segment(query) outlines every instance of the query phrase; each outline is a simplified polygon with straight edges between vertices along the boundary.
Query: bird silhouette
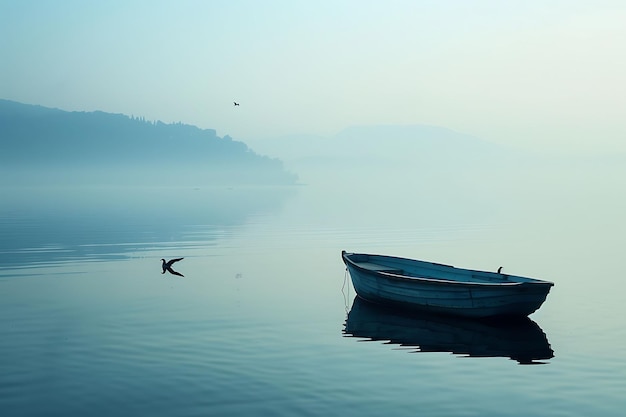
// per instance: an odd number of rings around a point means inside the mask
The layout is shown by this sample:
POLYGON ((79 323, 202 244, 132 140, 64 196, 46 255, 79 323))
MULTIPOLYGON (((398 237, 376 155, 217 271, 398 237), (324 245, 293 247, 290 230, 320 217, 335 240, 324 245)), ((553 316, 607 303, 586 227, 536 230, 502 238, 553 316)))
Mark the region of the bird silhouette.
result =
POLYGON ((170 260, 166 262, 165 259, 161 259, 162 263, 162 269, 163 269, 162 273, 163 275, 166 271, 174 275, 184 277, 184 275, 176 271, 171 268, 172 264, 181 260, 185 258, 176 258, 170 260))
POLYGON ((497 271, 498 274, 501 274, 502 266, 500 266, 497 271))
POLYGON ((240 104, 236 102, 232 102, 234 103, 234 106, 239 106, 240 104))

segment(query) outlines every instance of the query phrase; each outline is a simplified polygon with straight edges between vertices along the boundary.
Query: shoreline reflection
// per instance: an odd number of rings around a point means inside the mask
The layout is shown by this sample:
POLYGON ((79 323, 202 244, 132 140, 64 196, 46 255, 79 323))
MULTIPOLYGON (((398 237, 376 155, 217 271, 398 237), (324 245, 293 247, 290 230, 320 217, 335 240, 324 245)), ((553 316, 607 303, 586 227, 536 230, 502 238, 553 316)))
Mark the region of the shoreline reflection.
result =
POLYGON ((458 356, 475 357, 505 357, 516 361, 520 364, 535 364, 548 363, 543 361, 553 358, 554 354, 545 334, 538 324, 529 318, 479 320, 435 315, 426 313, 416 313, 386 308, 364 301, 356 296, 347 317, 343 331, 344 337, 364 338, 373 341, 386 341, 391 344, 407 347, 416 347, 409 352, 449 352, 458 356))
POLYGON ((287 200, 298 191, 295 187, 269 187, 209 187, 201 188, 179 187, 82 187, 24 188, 4 189, 8 197, 0 207, 0 260, 6 270, 48 266, 77 261, 105 261, 126 259, 136 253, 151 250, 193 248, 214 244, 224 237, 237 233, 239 229, 254 221, 255 216, 278 212, 287 200))

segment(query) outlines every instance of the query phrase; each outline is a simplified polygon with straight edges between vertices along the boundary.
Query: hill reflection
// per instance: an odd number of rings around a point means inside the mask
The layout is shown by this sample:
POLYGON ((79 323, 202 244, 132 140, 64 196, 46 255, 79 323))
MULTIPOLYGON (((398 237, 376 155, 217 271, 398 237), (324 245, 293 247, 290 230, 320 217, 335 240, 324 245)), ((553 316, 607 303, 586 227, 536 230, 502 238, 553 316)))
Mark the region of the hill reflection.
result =
POLYGON ((385 308, 366 302, 356 297, 346 320, 344 334, 347 337, 365 338, 374 341, 387 341, 392 344, 416 348, 410 352, 448 352, 458 355, 473 357, 507 357, 516 361, 520 364, 535 364, 553 357, 554 355, 546 336, 537 323, 527 317, 513 320, 476 320, 419 313, 413 313, 385 308))
POLYGON ((0 208, 0 261, 5 269, 40 266, 77 260, 94 261, 126 258, 137 252, 169 247, 182 248, 214 244, 219 239, 235 233, 255 216, 276 212, 296 189, 291 187, 189 188, 99 188, 95 187, 57 188, 16 188, 4 190, 6 198, 0 208))

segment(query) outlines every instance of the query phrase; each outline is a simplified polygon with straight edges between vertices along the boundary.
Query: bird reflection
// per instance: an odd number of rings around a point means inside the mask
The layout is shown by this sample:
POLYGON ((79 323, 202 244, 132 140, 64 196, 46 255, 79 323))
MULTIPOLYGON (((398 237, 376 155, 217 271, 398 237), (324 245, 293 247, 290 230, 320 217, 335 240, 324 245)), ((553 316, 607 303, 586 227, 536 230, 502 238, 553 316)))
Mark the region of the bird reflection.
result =
POLYGON ((163 275, 166 271, 171 274, 179 276, 184 277, 184 275, 176 271, 170 266, 175 263, 185 258, 176 258, 170 260, 166 262, 165 259, 161 259, 162 263, 162 269, 163 269, 162 273, 163 275))
POLYGON ((511 319, 484 319, 480 320, 401 311, 375 305, 356 297, 345 322, 344 336, 351 337, 366 338, 373 341, 387 341, 392 344, 415 348, 414 352, 448 352, 458 355, 473 357, 507 357, 516 361, 520 364, 538 364, 542 360, 551 359, 554 354, 542 329, 533 321, 527 317, 511 319))

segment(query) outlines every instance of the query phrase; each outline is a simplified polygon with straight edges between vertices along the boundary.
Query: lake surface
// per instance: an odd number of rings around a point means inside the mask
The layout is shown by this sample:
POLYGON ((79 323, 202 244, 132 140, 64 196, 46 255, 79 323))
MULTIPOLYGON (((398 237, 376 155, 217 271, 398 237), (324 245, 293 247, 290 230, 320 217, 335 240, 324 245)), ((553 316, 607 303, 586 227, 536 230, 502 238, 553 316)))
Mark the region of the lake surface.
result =
POLYGON ((355 172, 343 172, 340 178, 329 174, 302 186, 287 188, 205 187, 157 188, 3 188, 0 214, 0 416, 102 415, 199 416, 380 416, 623 416, 626 405, 626 336, 622 261, 626 232, 623 219, 626 206, 619 192, 620 176, 541 175, 480 187, 466 178, 438 178, 436 183, 413 178, 363 181, 355 172), (494 270, 502 265, 505 272, 556 282, 544 305, 522 325, 489 326, 469 321, 407 316, 357 302, 339 255, 342 249, 419 258, 469 268, 494 270), (185 278, 161 273, 161 258, 185 257, 175 267, 185 278))

